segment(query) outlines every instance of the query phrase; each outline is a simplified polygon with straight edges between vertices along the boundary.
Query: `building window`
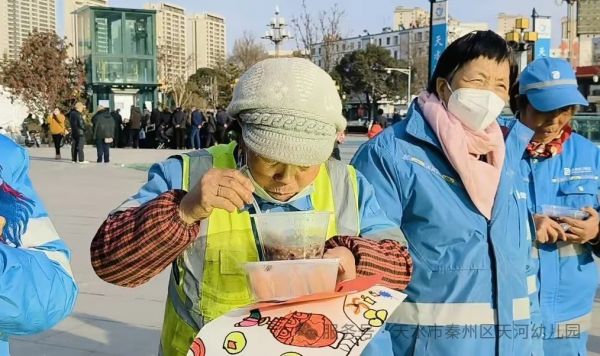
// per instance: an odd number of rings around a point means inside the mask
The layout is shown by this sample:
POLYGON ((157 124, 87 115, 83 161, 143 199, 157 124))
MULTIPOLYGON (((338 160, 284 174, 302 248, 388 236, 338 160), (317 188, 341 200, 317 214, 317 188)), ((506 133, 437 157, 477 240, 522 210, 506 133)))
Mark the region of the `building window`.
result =
POLYGON ((394 45, 398 45, 399 43, 399 38, 400 37, 396 36, 394 38, 394 45))
POLYGON ((391 39, 392 38, 388 37, 386 39, 386 44, 387 46, 391 45, 391 39))
POLYGON ((398 52, 396 49, 394 52, 394 59, 398 60, 399 59, 398 56, 398 52))
POLYGON ((358 46, 359 51, 362 47, 362 42, 359 42, 358 45, 358 46))
POLYGON ((96 65, 96 82, 123 82, 123 62, 119 59, 99 59, 96 65))
POLYGON ((321 47, 319 47, 318 50, 318 54, 321 55, 322 51, 321 52, 321 47))
POLYGON ((118 54, 122 53, 122 29, 121 14, 114 12, 98 12, 95 19, 94 28, 96 43, 96 49, 97 53, 106 54, 118 54))
POLYGON ((380 37, 378 40, 378 45, 381 46, 382 46, 382 40, 380 37))

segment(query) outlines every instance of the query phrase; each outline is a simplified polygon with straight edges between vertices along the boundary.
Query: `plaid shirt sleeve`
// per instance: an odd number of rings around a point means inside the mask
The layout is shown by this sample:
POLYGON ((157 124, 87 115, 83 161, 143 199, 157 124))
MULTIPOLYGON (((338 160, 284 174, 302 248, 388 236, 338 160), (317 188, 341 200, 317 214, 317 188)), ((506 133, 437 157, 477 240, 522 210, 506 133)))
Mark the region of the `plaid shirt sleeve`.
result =
POLYGON ((404 290, 410 281, 413 267, 413 263, 407 247, 394 240, 373 240, 357 237, 341 236, 337 236, 327 241, 326 248, 345 247, 349 249, 355 257, 356 261, 357 276, 360 277, 382 274, 384 285, 395 290, 404 290))
POLYGON ((145 283, 168 267, 198 236, 200 229, 200 223, 188 224, 181 220, 178 210, 179 204, 185 193, 179 189, 163 193, 156 198, 139 207, 128 209, 109 216, 96 233, 91 245, 91 255, 92 265, 97 275, 106 282, 126 287, 134 287, 145 283))

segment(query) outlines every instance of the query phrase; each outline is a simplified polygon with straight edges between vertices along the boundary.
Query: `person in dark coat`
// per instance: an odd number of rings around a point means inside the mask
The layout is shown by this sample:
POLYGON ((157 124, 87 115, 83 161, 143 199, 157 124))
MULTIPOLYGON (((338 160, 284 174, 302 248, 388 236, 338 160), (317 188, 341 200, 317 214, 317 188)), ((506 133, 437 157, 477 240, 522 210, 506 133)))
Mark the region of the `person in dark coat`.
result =
POLYGON ((188 109, 186 109, 185 111, 184 109, 185 118, 186 136, 185 143, 186 149, 193 149, 192 138, 192 110, 188 109))
POLYGON ((114 141, 112 145, 113 148, 118 148, 123 135, 123 119, 120 113, 120 109, 118 109, 114 111, 113 110, 112 115, 113 119, 115 123, 115 128, 114 141))
POLYGON ((392 124, 394 124, 401 121, 403 119, 397 110, 394 110, 394 113, 392 119, 392 124))
POLYGON ((140 135, 140 131, 142 127, 142 113, 138 107, 132 106, 131 111, 129 122, 130 126, 129 135, 129 140, 133 148, 135 149, 139 148, 140 135))
POLYGON ((97 150, 97 163, 109 163, 110 159, 110 147, 114 140, 115 126, 115 120, 110 114, 109 109, 99 105, 97 113, 92 117, 93 129, 93 138, 96 144, 97 150))
POLYGON ((85 160, 84 156, 85 134, 85 124, 82 117, 81 113, 85 110, 85 106, 79 102, 75 106, 75 108, 70 111, 69 116, 69 121, 71 129, 72 143, 71 151, 72 155, 72 161, 75 163, 90 163, 85 160))
POLYGON ((150 124, 156 125, 154 126, 157 127, 160 125, 161 111, 156 107, 154 107, 150 115, 150 124))
POLYGON ((213 146, 217 143, 216 138, 217 126, 215 118, 213 112, 208 112, 207 116, 206 129, 206 133, 205 148, 208 148, 213 146))
POLYGON ((205 119, 202 113, 194 107, 192 111, 191 135, 192 148, 196 149, 200 149, 202 147, 201 143, 201 139, 200 132, 205 122, 205 119))
POLYGON ((378 109, 377 114, 377 115, 374 122, 379 123, 379 124, 384 130, 387 126, 387 120, 385 116, 384 117, 384 113, 383 109, 378 109))
POLYGON ((173 114, 172 123, 174 128, 174 132, 175 144, 177 149, 185 149, 185 136, 186 130, 185 115, 181 108, 182 107, 178 107, 173 114))
POLYGON ((216 116, 216 140, 218 144, 226 143, 225 132, 230 121, 229 117, 223 107, 219 107, 216 116))

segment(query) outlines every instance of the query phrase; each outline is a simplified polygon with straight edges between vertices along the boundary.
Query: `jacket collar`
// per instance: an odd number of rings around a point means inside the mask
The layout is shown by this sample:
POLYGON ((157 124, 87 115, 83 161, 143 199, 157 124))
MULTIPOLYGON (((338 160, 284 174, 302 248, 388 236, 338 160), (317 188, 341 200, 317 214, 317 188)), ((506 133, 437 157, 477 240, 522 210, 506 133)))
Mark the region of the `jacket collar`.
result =
POLYGON ((426 120, 418 103, 418 97, 412 103, 407 114, 409 118, 406 128, 406 132, 411 136, 419 140, 427 143, 433 146, 443 153, 443 149, 437 136, 429 124, 426 120))

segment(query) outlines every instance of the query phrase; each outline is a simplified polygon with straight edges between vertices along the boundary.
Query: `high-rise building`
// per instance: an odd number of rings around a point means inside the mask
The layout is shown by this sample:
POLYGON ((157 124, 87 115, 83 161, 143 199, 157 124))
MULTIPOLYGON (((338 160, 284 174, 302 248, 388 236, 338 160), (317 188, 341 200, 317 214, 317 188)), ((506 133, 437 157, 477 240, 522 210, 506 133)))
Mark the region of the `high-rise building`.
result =
MULTIPOLYGON (((515 30, 516 20, 520 18, 527 18, 527 16, 521 15, 513 15, 505 13, 498 13, 498 25, 496 33, 500 35, 500 36, 504 38, 506 34, 515 30)), ((530 28, 527 30, 531 31, 532 21, 530 21, 530 28)))
POLYGON ((152 3, 144 5, 146 9, 156 10, 157 14, 157 40, 159 51, 159 60, 161 69, 159 71, 160 81, 170 80, 177 78, 186 76, 189 70, 189 63, 186 53, 186 18, 184 8, 172 4, 164 3, 156 4, 152 3))
POLYGON ((4 14, 8 14, 8 2, 5 0, 0 0, 0 59, 2 59, 3 55, 8 53, 8 46, 9 42, 8 31, 8 22, 6 18, 4 18, 4 14))
POLYGON ((56 32, 55 0, 0 0, 0 33, 0 55, 6 54, 9 58, 13 59, 17 57, 23 42, 33 30, 56 32))
POLYGON ((65 37, 67 38, 67 42, 74 45, 69 50, 69 55, 73 58, 75 55, 75 31, 77 26, 76 19, 74 12, 80 8, 86 6, 100 6, 104 7, 108 6, 108 0, 65 0, 64 7, 65 37))
POLYGON ((418 28, 427 26, 429 22, 429 12, 421 8, 408 8, 401 6, 395 7, 394 16, 394 25, 393 29, 398 30, 414 28, 418 28))
POLYGON ((187 24, 187 53, 191 61, 190 74, 201 68, 206 67, 213 68, 219 63, 225 62, 226 58, 226 30, 225 19, 221 16, 209 13, 205 13, 188 17, 187 24))

